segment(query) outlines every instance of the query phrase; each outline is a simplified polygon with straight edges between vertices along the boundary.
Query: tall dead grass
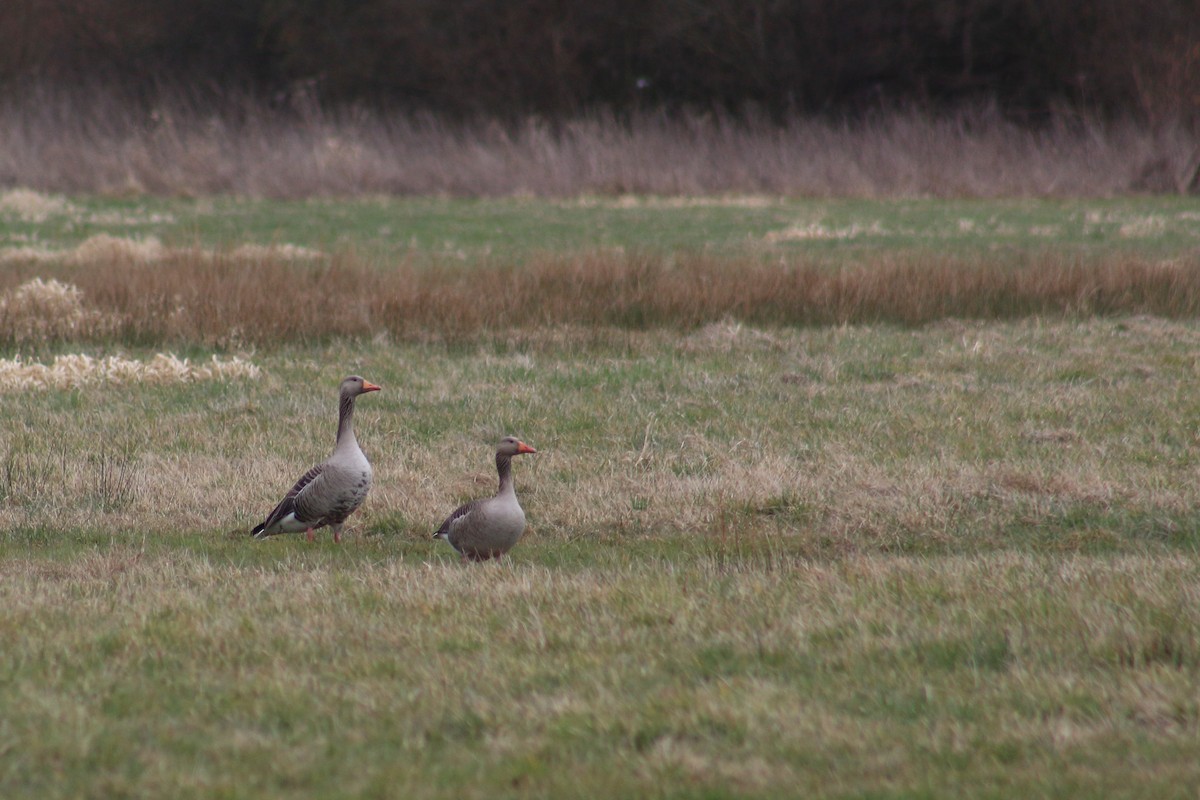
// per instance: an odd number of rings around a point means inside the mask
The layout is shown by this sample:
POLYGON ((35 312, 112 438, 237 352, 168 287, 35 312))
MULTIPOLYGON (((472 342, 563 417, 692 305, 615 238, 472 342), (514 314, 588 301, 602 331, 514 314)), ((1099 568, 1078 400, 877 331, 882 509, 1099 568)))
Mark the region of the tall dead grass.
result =
MULTIPOLYGON (((406 340, 462 340, 529 327, 572 325, 634 329, 669 328, 688 330, 728 318, 760 326, 806 326, 880 322, 917 325, 947 318, 1005 319, 1034 315, 1076 315, 1140 313, 1179 318, 1200 315, 1200 253, 1171 261, 1153 261, 1129 255, 1091 261, 1050 253, 1030 256, 1020 265, 953 257, 883 256, 867 265, 837 268, 805 260, 775 265, 752 259, 731 262, 698 255, 670 257, 602 252, 571 256, 544 255, 522 264, 416 266, 404 263, 383 269, 348 252, 302 263, 264 253, 254 257, 186 250, 170 252, 152 263, 100 257, 86 266, 41 263, 8 272, 6 280, 17 280, 29 268, 68 281, 81 292, 67 308, 72 316, 104 321, 102 325, 55 326, 43 318, 38 322, 64 340, 116 340, 140 344, 202 343, 226 348, 382 336, 406 340)), ((0 313, 0 340, 18 343, 29 338, 24 316, 0 313)))
POLYGON ((1012 124, 991 108, 975 108, 937 118, 914 112, 893 112, 851 123, 796 117, 778 120, 645 112, 624 118, 598 113, 555 124, 537 118, 513 125, 486 120, 456 124, 433 116, 397 116, 362 110, 339 114, 308 105, 299 113, 280 114, 252 99, 232 99, 221 109, 202 108, 178 96, 148 110, 104 92, 72 93, 44 88, 0 98, 0 183, 56 192, 187 194, 229 193, 278 198, 396 194, 491 196, 649 193, 667 195, 746 193, 803 196, 905 197, 1104 196, 1129 192, 1199 191, 1200 140, 1184 125, 1161 124, 1152 130, 1133 123, 1063 118, 1035 130, 1012 124))

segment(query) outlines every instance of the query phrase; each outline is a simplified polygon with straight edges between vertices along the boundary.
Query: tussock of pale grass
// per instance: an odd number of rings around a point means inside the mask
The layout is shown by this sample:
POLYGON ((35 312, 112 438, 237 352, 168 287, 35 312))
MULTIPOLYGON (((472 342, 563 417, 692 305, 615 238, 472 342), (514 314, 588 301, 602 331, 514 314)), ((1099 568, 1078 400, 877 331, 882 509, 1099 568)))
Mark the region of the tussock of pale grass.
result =
MULTIPOLYGON (((175 248, 165 246, 155 237, 134 238, 97 233, 73 248, 61 250, 35 246, 20 246, 0 248, 0 262, 20 263, 62 263, 76 268, 119 263, 144 265, 158 263, 168 259, 179 260, 191 259, 208 260, 225 257, 215 251, 197 247, 175 248)), ((227 257, 240 261, 259 262, 264 260, 293 261, 310 261, 322 258, 325 254, 313 249, 287 243, 267 245, 244 244, 230 250, 227 257)))
POLYGON ((35 278, 0 294, 0 335, 16 343, 90 337, 109 334, 115 327, 112 318, 84 306, 82 291, 75 286, 50 279, 35 278))
MULTIPOLYGON (((14 220, 23 223, 44 223, 52 221, 63 222, 69 225, 86 225, 131 227, 148 224, 169 223, 174 221, 174 216, 161 212, 153 212, 137 208, 121 210, 90 210, 74 203, 62 196, 40 192, 27 188, 15 188, 0 192, 0 219, 14 220)), ((11 251, 7 248, 0 250, 0 258, 5 258, 11 251)))
POLYGON ((159 261, 164 257, 165 251, 160 241, 154 236, 139 240, 113 236, 106 234, 98 234, 87 239, 63 257, 67 264, 79 266, 87 266, 99 263, 127 263, 144 264, 159 261))
POLYGON ((571 207, 633 209, 647 208, 651 209, 714 208, 767 208, 779 202, 779 198, 765 195, 746 195, 736 194, 709 196, 667 196, 626 194, 613 197, 587 195, 560 201, 561 205, 571 207))
POLYGON ((816 240, 852 240, 865 235, 879 235, 885 232, 881 224, 877 222, 866 225, 855 223, 839 228, 832 228, 817 222, 797 223, 781 230, 768 232, 764 238, 766 242, 774 244, 782 242, 816 240))
POLYGON ((309 261, 326 257, 321 251, 288 243, 266 245, 244 244, 235 247, 230 253, 230 258, 237 260, 259 261, 277 259, 288 261, 309 261))
POLYGON ((15 218, 23 222, 40 223, 54 217, 65 216, 74 210, 72 204, 63 197, 44 194, 30 189, 16 188, 0 193, 0 216, 15 218))
POLYGON ((196 363, 169 353, 159 353, 148 361, 112 356, 97 358, 84 354, 59 355, 49 364, 23 361, 20 356, 10 359, 0 359, 0 391, 16 391, 28 389, 74 389, 102 383, 119 385, 133 383, 156 385, 214 380, 254 379, 261 374, 260 368, 238 356, 223 359, 214 355, 209 361, 196 363))

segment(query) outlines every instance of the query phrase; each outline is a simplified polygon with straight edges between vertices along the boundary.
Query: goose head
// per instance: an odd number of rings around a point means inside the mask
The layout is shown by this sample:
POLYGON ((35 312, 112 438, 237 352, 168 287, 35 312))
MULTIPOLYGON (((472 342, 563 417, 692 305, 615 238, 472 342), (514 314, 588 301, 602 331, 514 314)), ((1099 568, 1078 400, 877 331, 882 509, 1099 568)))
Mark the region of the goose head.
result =
POLYGON ((523 454, 532 454, 538 451, 517 438, 512 436, 507 436, 499 441, 497 448, 497 455, 506 456, 513 456, 523 454))
POLYGON ((367 392, 380 391, 381 387, 363 379, 362 377, 354 375, 344 379, 340 388, 340 393, 342 397, 347 397, 352 398, 367 392))

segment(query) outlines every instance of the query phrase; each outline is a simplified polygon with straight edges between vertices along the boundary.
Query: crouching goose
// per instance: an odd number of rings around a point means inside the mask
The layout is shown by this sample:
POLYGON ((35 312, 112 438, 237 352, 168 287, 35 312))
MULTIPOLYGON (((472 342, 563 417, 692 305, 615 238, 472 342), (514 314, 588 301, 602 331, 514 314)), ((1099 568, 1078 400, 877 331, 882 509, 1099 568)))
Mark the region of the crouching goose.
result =
POLYGON ((334 450, 328 458, 305 473, 288 492, 284 498, 252 532, 255 539, 262 539, 275 534, 306 532, 308 541, 312 541, 314 530, 327 526, 332 528, 334 541, 339 543, 345 519, 362 504, 371 486, 372 468, 358 444, 353 427, 353 416, 356 398, 362 394, 382 389, 358 376, 349 376, 341 383, 339 422, 334 450))
POLYGON ((500 557, 514 546, 523 532, 525 525, 524 513, 517 499, 511 475, 511 460, 514 455, 538 452, 517 438, 509 436, 501 440, 496 449, 496 464, 499 477, 499 489, 495 496, 470 502, 459 507, 443 523, 432 538, 444 538, 461 556, 463 560, 480 561, 500 557))

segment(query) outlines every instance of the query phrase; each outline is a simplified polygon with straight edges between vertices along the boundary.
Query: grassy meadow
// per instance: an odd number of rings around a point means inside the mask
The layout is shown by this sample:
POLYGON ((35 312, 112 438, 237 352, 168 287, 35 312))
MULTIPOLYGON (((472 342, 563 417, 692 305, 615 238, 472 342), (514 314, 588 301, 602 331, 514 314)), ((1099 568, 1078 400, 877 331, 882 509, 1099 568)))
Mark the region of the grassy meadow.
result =
POLYGON ((481 264, 545 255, 594 251, 708 254, 727 259, 753 258, 771 262, 798 256, 838 266, 872 256, 931 253, 1010 260, 1050 251, 1083 256, 1121 255, 1165 257, 1193 251, 1200 242, 1200 211, 1194 198, 1171 196, 1072 200, 1034 199, 943 200, 791 199, 768 196, 696 197, 595 196, 555 200, 527 198, 393 198, 269 200, 230 197, 160 198, 67 197, 17 190, 0 193, 0 258, 6 263, 68 260, 87 239, 98 236, 126 238, 147 248, 203 248, 228 253, 243 245, 280 246, 360 258, 394 267, 396 262, 481 264))
POLYGON ((805 201, 762 198, 693 199, 277 201, 72 197, 9 191, 0 205, 0 797, 511 797, 1192 797, 1200 783, 1200 391, 1200 202, 1178 198, 1060 201, 805 201), (375 466, 375 487, 340 545, 290 536, 257 543, 246 535, 302 471, 327 455, 334 439, 337 382, 352 372, 384 386, 358 403, 357 436, 375 466), (460 501, 494 491, 493 443, 509 432, 539 448, 513 465, 529 528, 508 559, 465 567, 430 533, 460 501))

